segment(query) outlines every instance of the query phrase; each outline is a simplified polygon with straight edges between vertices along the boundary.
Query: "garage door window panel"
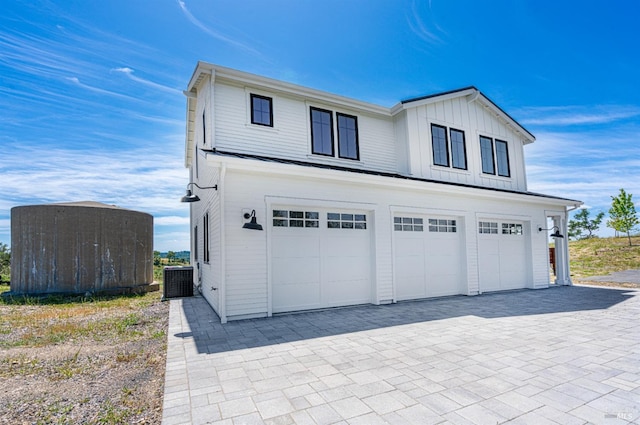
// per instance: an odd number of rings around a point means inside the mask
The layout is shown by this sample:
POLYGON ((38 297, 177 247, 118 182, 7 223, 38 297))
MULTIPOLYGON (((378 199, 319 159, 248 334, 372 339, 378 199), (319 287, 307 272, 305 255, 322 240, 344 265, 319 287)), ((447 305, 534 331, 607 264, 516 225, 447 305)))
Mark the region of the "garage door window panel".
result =
POLYGON ((300 211, 278 210, 273 210, 273 227, 314 228, 319 228, 319 213, 314 211, 300 211))
POLYGON ((498 223, 496 222, 486 222, 480 221, 478 224, 479 233, 482 234, 498 234, 498 223))
POLYGON ((512 223, 502 223, 502 234, 505 235, 523 235, 523 228, 522 224, 512 223))
POLYGON ((330 229, 347 229, 366 230, 366 214, 340 213, 327 213, 327 227, 330 229))
POLYGON ((453 233, 457 232, 457 225, 456 220, 442 219, 428 219, 429 227, 429 232, 453 233))
POLYGON ((394 231, 417 231, 422 232, 424 227, 422 218, 406 217, 394 217, 394 231))

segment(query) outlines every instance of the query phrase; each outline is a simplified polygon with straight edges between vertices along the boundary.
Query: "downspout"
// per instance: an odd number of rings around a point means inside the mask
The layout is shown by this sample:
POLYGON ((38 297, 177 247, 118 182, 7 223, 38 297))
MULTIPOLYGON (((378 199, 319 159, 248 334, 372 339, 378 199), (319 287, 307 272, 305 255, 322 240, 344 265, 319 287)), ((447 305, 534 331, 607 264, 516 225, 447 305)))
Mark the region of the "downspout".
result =
POLYGON ((220 198, 220 249, 220 269, 219 308, 221 323, 223 324, 227 323, 226 308, 226 238, 225 216, 226 212, 225 207, 225 185, 226 163, 222 163, 220 170, 220 174, 218 184, 218 190, 220 198))

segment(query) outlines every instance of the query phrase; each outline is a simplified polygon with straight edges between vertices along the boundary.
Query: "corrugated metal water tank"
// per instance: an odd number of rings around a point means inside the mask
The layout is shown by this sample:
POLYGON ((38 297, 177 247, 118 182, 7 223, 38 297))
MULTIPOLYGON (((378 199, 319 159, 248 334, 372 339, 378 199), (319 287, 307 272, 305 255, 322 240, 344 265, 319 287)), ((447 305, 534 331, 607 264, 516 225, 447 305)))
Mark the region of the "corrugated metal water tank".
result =
POLYGON ((13 207, 11 211, 11 293, 20 294, 74 293, 138 290, 153 282, 153 217, 149 214, 91 201, 13 207))

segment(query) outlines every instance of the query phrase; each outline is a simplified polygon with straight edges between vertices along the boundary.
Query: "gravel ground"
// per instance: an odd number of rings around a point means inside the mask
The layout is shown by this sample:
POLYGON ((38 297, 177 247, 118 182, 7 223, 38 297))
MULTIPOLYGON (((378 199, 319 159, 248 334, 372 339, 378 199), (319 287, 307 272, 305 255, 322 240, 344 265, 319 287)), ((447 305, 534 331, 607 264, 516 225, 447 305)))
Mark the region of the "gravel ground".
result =
POLYGON ((161 422, 169 303, 160 303, 158 292, 140 297, 134 297, 98 307, 89 303, 60 306, 44 305, 0 305, 0 424, 157 424, 161 422))

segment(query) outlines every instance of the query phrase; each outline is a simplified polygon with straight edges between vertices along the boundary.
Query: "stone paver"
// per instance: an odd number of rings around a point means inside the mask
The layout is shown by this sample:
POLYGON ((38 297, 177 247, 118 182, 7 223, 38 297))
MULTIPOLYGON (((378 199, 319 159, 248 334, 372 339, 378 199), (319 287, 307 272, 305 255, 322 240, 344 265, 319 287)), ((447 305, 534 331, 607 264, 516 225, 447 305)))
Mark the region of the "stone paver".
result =
POLYGON ((271 318, 232 322, 222 325, 202 296, 171 300, 163 413, 163 424, 433 424, 445 423, 458 424, 619 424, 640 422, 640 290, 575 286, 490 294, 473 297, 454 297, 377 306, 364 306, 278 316, 271 318))

